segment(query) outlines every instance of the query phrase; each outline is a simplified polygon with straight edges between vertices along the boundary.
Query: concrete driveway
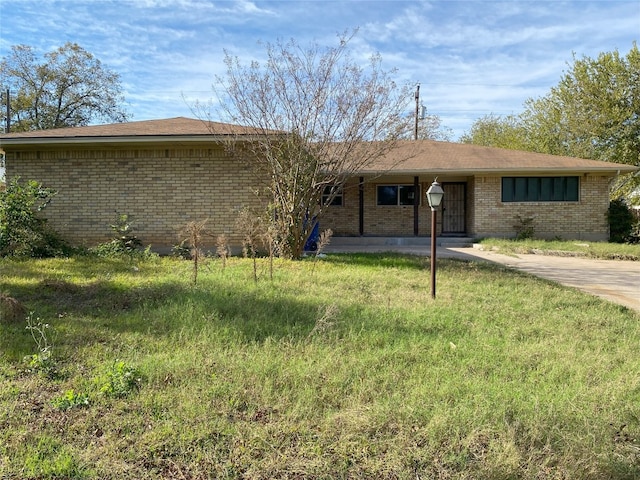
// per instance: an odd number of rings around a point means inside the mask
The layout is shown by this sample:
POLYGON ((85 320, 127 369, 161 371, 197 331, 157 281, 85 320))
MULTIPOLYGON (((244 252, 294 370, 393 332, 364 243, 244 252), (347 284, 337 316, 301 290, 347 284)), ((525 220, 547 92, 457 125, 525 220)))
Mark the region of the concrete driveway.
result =
MULTIPOLYGON (((474 261, 491 261, 575 288, 625 306, 640 312, 640 261, 597 260, 580 257, 549 256, 533 254, 520 254, 516 256, 505 255, 492 251, 486 251, 475 248, 437 247, 437 258, 456 258, 474 261)), ((344 246, 331 248, 331 244, 325 249, 326 253, 337 252, 375 252, 392 251, 420 255, 430 255, 430 246, 405 246, 391 247, 387 245, 373 246, 344 246)))
POLYGON ((520 254, 516 256, 509 256, 490 251, 485 251, 474 248, 454 248, 452 249, 443 249, 443 255, 449 254, 454 257, 490 261, 502 264, 564 285, 573 287, 622 305, 640 312, 640 261, 597 260, 581 257, 550 256, 534 254, 520 254))

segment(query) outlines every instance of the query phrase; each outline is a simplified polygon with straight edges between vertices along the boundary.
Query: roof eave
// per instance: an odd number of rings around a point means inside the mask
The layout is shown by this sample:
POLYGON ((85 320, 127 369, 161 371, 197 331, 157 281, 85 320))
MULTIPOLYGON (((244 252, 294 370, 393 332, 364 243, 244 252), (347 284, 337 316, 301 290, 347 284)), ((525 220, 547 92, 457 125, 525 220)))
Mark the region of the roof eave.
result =
POLYGON ((603 174, 617 175, 625 173, 631 173, 639 170, 639 167, 629 166, 623 167, 616 165, 611 167, 600 167, 578 168, 574 167, 534 168, 529 167, 525 168, 496 168, 474 169, 445 169, 441 168, 414 170, 401 170, 397 169, 387 170, 364 170, 357 173, 364 175, 423 175, 427 174, 431 175, 470 176, 484 174, 502 174, 525 175, 557 174, 561 173, 564 175, 603 174))
POLYGON ((29 146, 70 146, 89 145, 94 146, 111 145, 122 145, 162 143, 165 144, 170 143, 174 144, 187 143, 206 143, 210 142, 219 143, 238 137, 238 135, 232 134, 226 134, 222 135, 192 135, 178 136, 174 135, 132 136, 94 137, 44 137, 32 138, 28 137, 20 138, 0 138, 0 146, 12 147, 29 146))

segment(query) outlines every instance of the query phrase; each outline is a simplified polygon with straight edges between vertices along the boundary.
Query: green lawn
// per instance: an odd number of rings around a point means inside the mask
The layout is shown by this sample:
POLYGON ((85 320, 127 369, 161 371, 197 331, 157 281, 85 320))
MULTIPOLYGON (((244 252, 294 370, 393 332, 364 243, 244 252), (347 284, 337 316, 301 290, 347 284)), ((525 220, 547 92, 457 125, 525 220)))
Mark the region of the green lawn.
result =
POLYGON ((605 242, 573 241, 555 241, 535 239, 517 240, 513 240, 490 238, 481 240, 481 244, 487 249, 493 249, 508 254, 523 254, 538 253, 550 255, 561 255, 565 256, 570 255, 580 256, 598 259, 613 260, 621 260, 640 261, 640 244, 620 244, 605 242))
POLYGON ((640 314, 591 296, 491 264, 438 260, 438 298, 430 299, 428 258, 388 254, 335 255, 312 261, 276 261, 271 280, 266 259, 258 260, 258 282, 254 282, 251 260, 231 258, 224 269, 217 260, 200 269, 198 286, 191 286, 190 262, 156 258, 142 263, 86 257, 36 261, 0 261, 0 292, 18 299, 31 313, 32 330, 25 329, 26 322, 0 326, 0 478, 191 479, 317 478, 484 479, 627 479, 640 478, 640 314), (50 358, 38 354, 39 331, 53 345, 50 358))

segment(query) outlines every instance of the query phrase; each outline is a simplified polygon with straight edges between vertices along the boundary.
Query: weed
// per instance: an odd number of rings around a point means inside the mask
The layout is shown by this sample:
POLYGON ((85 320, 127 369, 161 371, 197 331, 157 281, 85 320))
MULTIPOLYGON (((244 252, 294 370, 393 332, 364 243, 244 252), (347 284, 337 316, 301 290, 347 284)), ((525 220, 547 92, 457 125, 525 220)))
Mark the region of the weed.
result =
POLYGON ((50 324, 41 322, 40 318, 33 319, 33 311, 26 318, 27 324, 26 328, 30 333, 37 347, 37 352, 24 358, 27 367, 27 371, 34 373, 39 373, 50 379, 54 378, 58 375, 56 362, 53 358, 53 345, 48 335, 47 331, 51 328, 50 324))
POLYGON ((267 223, 261 236, 262 243, 268 251, 269 264, 270 280, 273 280, 273 268, 274 258, 276 254, 277 246, 277 232, 274 225, 271 223, 267 223))
POLYGON ((119 398, 125 397, 129 395, 133 392, 139 390, 142 382, 141 374, 137 368, 129 365, 122 361, 117 361, 106 374, 100 392, 108 397, 119 398))
POLYGON ((81 393, 76 392, 72 389, 65 392, 61 397, 56 398, 52 401, 52 405, 59 410, 65 411, 74 408, 85 407, 89 405, 89 399, 88 395, 81 393))
POLYGON ((209 234, 205 228, 208 219, 204 220, 199 222, 193 221, 187 223, 183 228, 181 232, 181 235, 186 237, 181 244, 184 248, 188 246, 189 252, 193 267, 192 270, 192 281, 195 286, 197 283, 199 267, 205 256, 202 247, 203 237, 209 234))
POLYGON ((312 270, 312 274, 315 270, 315 266, 317 261, 325 247, 329 245, 333 232, 330 228, 320 233, 316 251, 314 256, 314 260, 312 270))
POLYGON ((516 231, 516 239, 521 240, 533 238, 535 231, 535 227, 533 223, 536 217, 523 217, 517 214, 516 216, 517 223, 513 226, 516 231))
POLYGON ((315 336, 324 334, 331 330, 335 324, 335 320, 339 313, 339 309, 336 304, 331 304, 324 307, 319 307, 318 312, 320 314, 313 328, 310 332, 308 336, 310 338, 315 336))
POLYGON ((242 242, 243 254, 245 258, 251 258, 253 266, 253 279, 256 284, 258 280, 257 271, 257 259, 258 247, 265 235, 265 223, 262 217, 245 208, 240 211, 236 220, 236 224, 242 235, 242 242))
POLYGON ((222 261, 222 268, 225 269, 227 260, 230 255, 230 249, 227 237, 225 234, 217 235, 216 242, 216 253, 222 261))

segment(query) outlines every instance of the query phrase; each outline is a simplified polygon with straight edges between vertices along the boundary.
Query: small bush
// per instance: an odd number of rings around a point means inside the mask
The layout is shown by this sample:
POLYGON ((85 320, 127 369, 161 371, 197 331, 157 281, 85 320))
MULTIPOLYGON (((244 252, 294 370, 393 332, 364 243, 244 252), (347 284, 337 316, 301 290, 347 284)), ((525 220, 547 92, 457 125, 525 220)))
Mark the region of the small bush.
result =
POLYGON ((100 391, 105 395, 109 397, 120 398, 127 396, 140 388, 142 381, 141 374, 138 369, 120 361, 115 363, 111 369, 105 375, 100 391))
POLYGON ((184 260, 191 260, 191 248, 188 244, 187 240, 183 240, 178 244, 173 246, 171 252, 171 256, 184 260))
POLYGON ((57 398, 52 401, 54 407, 60 410, 68 410, 72 408, 85 407, 89 405, 89 400, 88 395, 76 392, 72 389, 65 392, 62 396, 57 398))
POLYGON ((14 178, 6 186, 5 190, 0 190, 0 256, 29 257, 52 257, 67 254, 70 249, 61 238, 48 225, 44 219, 37 216, 50 202, 57 192, 49 188, 45 188, 38 182, 31 180, 21 184, 18 178, 14 178))
POLYGON ((610 241, 616 243, 636 243, 640 242, 640 222, 634 216, 629 207, 623 199, 617 199, 610 202, 607 216, 610 230, 610 241))
POLYGON ((113 224, 108 227, 114 232, 114 237, 111 241, 100 244, 90 249, 90 252, 104 258, 119 257, 125 256, 134 257, 147 258, 153 256, 149 247, 143 250, 141 241, 133 232, 133 226, 128 214, 118 214, 113 224))
POLYGON ((517 224, 513 226, 516 232, 516 240, 523 240, 533 238, 535 233, 535 227, 533 223, 536 217, 523 217, 519 215, 516 215, 517 224))

